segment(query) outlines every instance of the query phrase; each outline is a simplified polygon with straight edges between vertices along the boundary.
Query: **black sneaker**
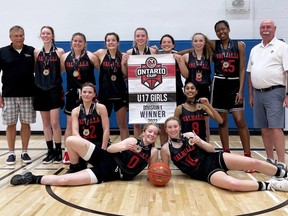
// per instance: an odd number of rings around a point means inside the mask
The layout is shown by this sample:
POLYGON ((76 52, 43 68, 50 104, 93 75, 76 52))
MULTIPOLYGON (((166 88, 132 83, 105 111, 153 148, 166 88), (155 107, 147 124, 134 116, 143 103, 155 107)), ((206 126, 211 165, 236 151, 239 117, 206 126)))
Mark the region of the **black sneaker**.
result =
POLYGON ((87 161, 86 163, 83 159, 83 161, 79 161, 79 163, 75 164, 70 164, 69 169, 67 170, 65 174, 74 173, 78 172, 82 170, 87 169, 87 161))
POLYGON ((10 154, 7 159, 6 162, 7 165, 14 165, 16 162, 16 156, 14 154, 10 154))
POLYGON ((24 185, 32 183, 32 179, 33 181, 32 177, 35 176, 30 172, 28 172, 22 175, 19 174, 12 177, 10 181, 10 184, 15 185, 13 186, 20 185, 24 185))
POLYGON ((48 150, 48 151, 46 155, 46 156, 42 161, 43 164, 47 164, 52 163, 54 158, 54 154, 53 150, 48 150))
POLYGON ((57 164, 61 163, 62 161, 62 149, 57 149, 57 147, 54 151, 54 163, 57 164))
POLYGON ((32 160, 28 154, 29 153, 24 152, 26 153, 22 153, 21 156, 22 162, 27 164, 32 162, 32 160))

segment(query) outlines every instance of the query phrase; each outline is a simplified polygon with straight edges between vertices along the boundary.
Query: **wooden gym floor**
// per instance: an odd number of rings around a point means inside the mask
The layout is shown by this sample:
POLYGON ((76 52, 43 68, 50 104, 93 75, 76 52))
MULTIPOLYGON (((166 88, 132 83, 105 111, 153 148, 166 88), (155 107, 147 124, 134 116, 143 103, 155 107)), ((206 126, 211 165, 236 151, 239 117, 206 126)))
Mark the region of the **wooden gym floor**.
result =
MULTIPOLYGON (((55 187, 39 185, 11 186, 9 182, 12 176, 19 173, 22 174, 29 171, 39 175, 50 174, 60 175, 64 173, 69 166, 61 164, 50 164, 46 165, 42 164, 42 160, 46 152, 46 145, 43 136, 34 136, 31 137, 29 148, 29 153, 33 160, 31 164, 27 165, 20 163, 20 153, 21 153, 19 136, 17 137, 16 148, 17 164, 10 166, 5 164, 8 152, 5 137, 0 135, 0 215, 6 216, 33 215, 49 216, 54 215, 68 216, 85 215, 125 215, 130 216, 147 215, 151 216, 206 215, 211 215, 215 216, 220 215, 257 215, 261 214, 268 215, 288 215, 288 193, 282 192, 263 191, 257 192, 233 192, 220 189, 203 182, 190 179, 172 166, 172 177, 169 183, 164 187, 154 187, 147 179, 147 170, 144 170, 137 178, 132 181, 117 181, 94 185, 71 187, 55 187)), ((260 136, 251 136, 251 140, 252 156, 261 160, 266 159, 260 136)), ((239 171, 232 171, 228 174, 242 179, 265 180, 270 177, 259 173, 249 174, 239 171)), ((230 136, 230 145, 233 150, 232 153, 239 154, 243 154, 238 136, 230 136)), ((211 143, 218 149, 221 147, 218 135, 211 136, 211 143)), ((111 136, 112 141, 120 140, 118 136, 111 136)), ((286 150, 288 145, 288 140, 286 137, 286 150)), ((288 163, 288 156, 286 153, 286 160, 288 163)))

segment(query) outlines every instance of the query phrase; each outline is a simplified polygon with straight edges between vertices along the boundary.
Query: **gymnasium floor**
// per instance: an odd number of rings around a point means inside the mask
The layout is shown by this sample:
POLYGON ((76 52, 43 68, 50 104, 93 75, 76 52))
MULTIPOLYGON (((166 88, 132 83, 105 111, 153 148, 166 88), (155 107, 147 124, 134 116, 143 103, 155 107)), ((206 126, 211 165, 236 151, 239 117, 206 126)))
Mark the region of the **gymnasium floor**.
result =
MULTIPOLYGON (((53 215, 67 215, 71 216, 78 215, 136 215, 166 216, 191 215, 211 215, 215 216, 220 215, 288 215, 288 193, 282 192, 263 191, 257 192, 233 192, 220 189, 203 182, 189 179, 178 170, 171 166, 172 172, 172 177, 169 183, 164 187, 154 187, 147 179, 147 170, 145 170, 136 178, 132 181, 117 181, 94 185, 71 187, 56 187, 37 185, 11 186, 9 183, 11 177, 16 174, 31 171, 35 174, 43 175, 46 174, 53 174, 60 175, 64 173, 69 166, 61 164, 56 165, 54 164, 43 165, 42 160, 46 152, 46 146, 43 136, 32 136, 29 147, 29 153, 33 160, 31 164, 27 165, 20 163, 20 140, 17 136, 16 147, 17 164, 10 166, 5 164, 8 152, 5 137, 0 135, 0 216, 5 215, 14 216, 25 215, 29 216, 34 215, 48 216, 53 215)), ((251 140, 252 156, 261 160, 266 160, 265 154, 260 136, 251 136, 251 140)), ((242 179, 265 180, 270 177, 259 173, 249 174, 239 171, 232 171, 228 174, 242 179)), ((232 149, 232 153, 239 154, 243 154, 238 136, 230 136, 230 145, 232 149)), ((211 136, 211 143, 218 149, 221 147, 218 135, 211 136)), ((113 142, 119 140, 119 136, 110 136, 113 142)), ((286 137, 286 150, 288 145, 288 140, 286 137)), ((286 161, 288 161, 288 156, 286 153, 286 161)))

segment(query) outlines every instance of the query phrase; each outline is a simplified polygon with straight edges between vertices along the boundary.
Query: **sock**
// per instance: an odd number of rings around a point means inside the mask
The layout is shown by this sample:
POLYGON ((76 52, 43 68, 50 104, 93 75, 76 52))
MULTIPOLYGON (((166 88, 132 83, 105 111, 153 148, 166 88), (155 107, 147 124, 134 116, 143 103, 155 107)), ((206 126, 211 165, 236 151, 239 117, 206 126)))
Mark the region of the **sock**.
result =
POLYGON ((223 148, 223 152, 230 153, 230 148, 223 148))
POLYGON ((269 190, 267 189, 269 184, 268 182, 265 182, 257 181, 258 185, 258 191, 269 190))
POLYGON ((43 176, 44 175, 37 176, 33 175, 31 184, 41 184, 41 180, 43 176))
POLYGON ((9 155, 15 155, 15 151, 9 151, 9 155))
POLYGON ((274 176, 282 178, 286 178, 287 176, 287 171, 285 171, 285 170, 278 167, 277 166, 277 171, 275 175, 274 176))
POLYGON ((265 185, 265 190, 270 190, 271 186, 270 188, 270 182, 263 182, 265 185))
POLYGON ((244 156, 249 157, 251 157, 251 151, 247 151, 249 152, 244 152, 244 156))
POLYGON ((51 139, 50 141, 46 141, 47 146, 48 150, 53 150, 53 142, 51 139))
POLYGON ((22 155, 25 153, 27 153, 27 150, 22 150, 21 156, 22 155))
POLYGON ((61 151, 61 143, 62 142, 58 143, 55 142, 56 149, 60 149, 61 151))

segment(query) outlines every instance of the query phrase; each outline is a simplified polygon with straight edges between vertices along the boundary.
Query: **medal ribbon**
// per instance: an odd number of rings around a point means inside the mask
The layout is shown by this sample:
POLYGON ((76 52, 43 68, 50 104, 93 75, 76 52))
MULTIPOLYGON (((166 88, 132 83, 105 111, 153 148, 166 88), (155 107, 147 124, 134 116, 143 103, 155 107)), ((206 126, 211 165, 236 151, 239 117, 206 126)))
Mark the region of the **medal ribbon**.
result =
POLYGON ((85 109, 85 108, 83 104, 81 105, 81 109, 85 115, 85 118, 83 119, 84 123, 85 123, 84 128, 89 130, 89 126, 90 118, 94 109, 95 109, 96 104, 94 103, 92 103, 89 109, 89 111, 87 115, 85 109))
POLYGON ((53 45, 50 49, 49 53, 48 54, 47 56, 44 48, 44 46, 42 50, 43 56, 43 70, 45 70, 49 69, 50 63, 50 59, 53 48, 53 45))
POLYGON ((230 40, 229 40, 227 49, 224 48, 222 43, 220 43, 220 45, 221 51, 224 57, 224 61, 227 62, 228 62, 228 51, 229 51, 231 47, 230 42, 230 40))

